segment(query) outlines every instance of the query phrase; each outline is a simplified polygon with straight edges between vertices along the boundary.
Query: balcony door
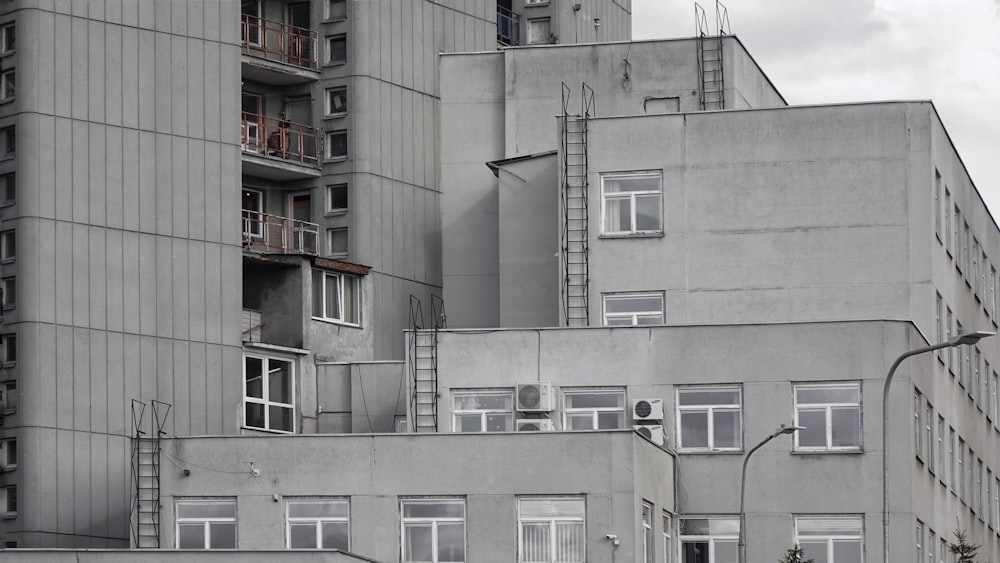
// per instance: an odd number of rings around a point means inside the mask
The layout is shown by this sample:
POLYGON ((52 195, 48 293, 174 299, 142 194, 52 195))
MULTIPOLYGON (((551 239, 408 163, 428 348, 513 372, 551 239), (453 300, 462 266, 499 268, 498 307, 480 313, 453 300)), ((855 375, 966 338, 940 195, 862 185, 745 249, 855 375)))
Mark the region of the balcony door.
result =
POLYGON ((242 38, 245 45, 256 47, 260 47, 262 34, 261 25, 261 0, 241 0, 241 16, 242 38))
POLYGON ((316 231, 309 225, 303 224, 311 222, 311 192, 307 191, 291 192, 288 196, 288 211, 290 227, 287 232, 290 239, 287 243, 289 247, 296 251, 306 251, 316 248, 316 231))
POLYGON ((311 26, 309 2, 296 2, 287 5, 288 14, 287 21, 290 27, 287 38, 290 44, 288 45, 289 63, 301 66, 310 66, 313 57, 310 33, 311 26))
POLYGON ((258 153, 261 146, 260 138, 261 140, 260 122, 263 111, 263 99, 261 95, 247 92, 242 92, 242 114, 241 118, 242 128, 242 146, 243 150, 249 150, 258 153))

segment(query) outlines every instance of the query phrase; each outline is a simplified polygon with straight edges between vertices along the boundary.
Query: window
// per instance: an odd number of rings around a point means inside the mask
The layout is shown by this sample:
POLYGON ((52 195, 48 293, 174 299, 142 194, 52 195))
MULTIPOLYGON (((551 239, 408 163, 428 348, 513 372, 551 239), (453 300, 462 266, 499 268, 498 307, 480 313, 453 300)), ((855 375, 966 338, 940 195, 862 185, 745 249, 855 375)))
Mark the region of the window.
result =
POLYGON ((453 431, 458 432, 508 432, 513 430, 513 393, 509 391, 463 391, 453 393, 453 431))
POLYGON ((17 489, 16 485, 9 485, 0 489, 0 505, 3 509, 2 517, 11 518, 16 516, 18 511, 17 494, 17 489))
POLYGON ((662 513, 662 529, 663 551, 664 555, 663 559, 664 563, 672 563, 673 546, 671 533, 672 521, 671 514, 665 511, 662 513))
POLYGON ((962 245, 960 235, 960 226, 962 221, 961 216, 961 212, 957 204, 953 206, 954 214, 953 212, 952 236, 954 243, 955 266, 960 272, 962 269, 962 257, 960 253, 962 245))
POLYGON ((970 376, 969 384, 967 388, 968 395, 978 407, 980 404, 980 399, 978 391, 980 386, 980 380, 981 376, 980 371, 981 357, 981 353, 977 345, 973 350, 969 372, 970 376))
POLYGON ((0 73, 0 101, 8 101, 15 98, 16 73, 15 69, 9 69, 0 73))
POLYGON ((662 176, 659 172, 602 175, 602 235, 624 235, 640 233, 662 233, 661 210, 662 176))
POLYGON ((337 35, 328 37, 327 38, 328 55, 327 64, 344 64, 347 60, 347 42, 346 35, 337 35))
POLYGON ((347 15, 347 4, 346 0, 327 0, 326 5, 326 20, 335 20, 346 19, 347 15))
POLYGON ((13 172, 0 175, 0 205, 11 204, 16 201, 16 174, 13 172))
POLYGON ((563 395, 563 430, 585 430, 618 429, 625 428, 625 390, 603 390, 591 389, 589 390, 564 390, 563 395))
POLYGON ((1000 416, 1000 409, 998 409, 998 399, 1000 391, 1000 380, 997 373, 991 370, 990 373, 990 415, 996 428, 1000 422, 997 417, 1000 416))
POLYGON ((980 298, 979 277, 979 259, 980 251, 978 239, 976 237, 972 237, 972 244, 970 250, 970 256, 969 277, 971 282, 974 295, 978 300, 980 298))
POLYGON ((677 398, 678 412, 679 443, 681 451, 705 451, 740 450, 742 442, 741 421, 741 389, 737 387, 725 388, 693 388, 679 389, 677 398))
POLYGON ((945 249, 950 259, 953 253, 952 239, 953 241, 951 211, 952 207, 951 202, 951 194, 947 187, 945 187, 944 212, 944 223, 945 249))
POLYGON ((3 148, 2 153, 6 156, 13 156, 16 151, 16 131, 14 126, 0 128, 0 139, 3 143, 3 148))
POLYGON ((246 427, 277 432, 291 433, 295 431, 294 382, 293 363, 288 360, 264 356, 244 355, 244 373, 245 383, 244 390, 245 418, 244 423, 246 427))
POLYGON ((314 500, 289 500, 286 507, 287 547, 306 549, 339 549, 345 551, 349 551, 349 501, 345 499, 318 499, 314 500))
POLYGON ((347 114, 347 89, 344 87, 339 87, 326 90, 326 114, 329 116, 342 116, 347 114))
POLYGON ((328 256, 335 258, 346 258, 349 253, 349 249, 348 228, 334 228, 326 230, 327 238, 327 242, 328 256))
POLYGON ((728 563, 736 561, 738 557, 739 518, 681 518, 679 535, 681 547, 681 563, 728 563))
POLYGON ((312 316, 317 318, 356 326, 360 324, 360 287, 359 278, 350 275, 330 273, 319 270, 313 270, 312 277, 313 307, 312 316))
POLYGON ((924 556, 923 548, 924 542, 924 525, 920 520, 916 520, 915 529, 915 561, 918 563, 922 563, 924 556))
POLYGON ((2 349, 2 358, 4 364, 12 364, 16 362, 17 357, 16 334, 12 333, 0 335, 0 349, 2 349))
POLYGON ((217 500, 177 500, 176 505, 176 548, 181 549, 235 549, 237 544, 236 539, 236 501, 219 499, 217 500))
POLYGON ((331 131, 326 133, 326 156, 327 160, 342 160, 348 158, 347 134, 347 130, 331 131))
POLYGON ((914 420, 913 431, 913 445, 915 454, 918 460, 923 461, 924 455, 922 438, 923 434, 922 421, 922 394, 915 388, 913 396, 913 406, 912 415, 914 420))
POLYGON ((938 559, 939 563, 945 563, 951 560, 950 557, 950 552, 948 540, 943 535, 939 540, 939 557, 938 559))
POLYGON ((413 562, 432 563, 465 561, 465 501, 460 499, 410 499, 401 501, 402 523, 402 559, 404 563, 413 562))
POLYGON ((642 505, 641 519, 643 543, 643 563, 654 563, 654 552, 655 554, 654 539, 653 520, 654 508, 652 504, 644 501, 642 505))
POLYGON ((609 294, 603 296, 605 326, 613 326, 656 325, 664 323, 663 302, 663 293, 634 293, 632 294, 609 294))
POLYGON ((957 456, 958 463, 955 474, 957 479, 957 490, 960 499, 963 503, 967 503, 967 483, 966 468, 968 464, 967 450, 964 439, 959 438, 957 456))
MULTIPOLYGON (((946 358, 946 362, 950 372, 953 376, 955 374, 957 353, 957 347, 948 347, 949 352, 946 358)), ((954 335, 954 319, 952 311, 949 307, 946 306, 946 322, 945 326, 947 331, 947 336, 949 340, 954 335)))
POLYGON ((16 412, 16 382, 11 381, 0 384, 0 414, 11 414, 16 412))
POLYGON ((991 506, 991 521, 994 527, 1000 536, 1000 474, 999 474, 993 478, 993 485, 992 494, 990 502, 991 506))
POLYGON ((2 42, 2 54, 8 54, 14 51, 16 47, 16 42, 15 25, 12 23, 3 26, 0 30, 0 42, 2 42))
POLYGON ((536 497, 518 499, 518 563, 583 563, 586 559, 585 502, 583 498, 536 497))
POLYGON ((9 439, 0 440, 0 469, 9 470, 16 468, 17 462, 17 443, 15 438, 7 438, 9 439))
POLYGON ((928 529, 928 540, 926 546, 927 559, 927 563, 936 563, 935 552, 937 548, 937 536, 934 530, 928 529))
POLYGON ((963 220, 962 250, 962 261, 963 271, 965 274, 964 278, 967 286, 971 287, 970 280, 971 244, 971 231, 968 222, 963 220))
POLYGON ((16 239, 14 230, 8 230, 6 231, 0 232, 0 261, 13 261, 16 257, 16 239))
POLYGON ((980 520, 983 520, 983 510, 985 506, 984 499, 984 465, 982 460, 977 458, 974 472, 975 486, 973 502, 973 511, 979 515, 980 520))
POLYGON ((347 184, 327 185, 327 213, 345 213, 348 209, 348 188, 347 184))
POLYGON ((811 450, 819 451, 858 450, 861 446, 861 392, 859 383, 846 384, 796 385, 794 389, 795 407, 795 424, 806 428, 796 433, 794 439, 796 450, 802 451, 811 450))
POLYGON ((16 302, 16 278, 12 276, 0 279, 0 301, 4 309, 12 308, 16 302))
POLYGON ((934 440, 933 431, 936 419, 935 412, 932 405, 927 401, 925 409, 925 415, 923 420, 927 455, 926 459, 928 470, 934 474, 936 469, 935 465, 936 453, 934 447, 936 444, 934 440))
MULTIPOLYGON (((936 292, 935 320, 936 330, 936 339, 939 344, 945 342, 945 328, 943 323, 944 311, 944 306, 942 297, 940 293, 936 292)), ((947 352, 946 349, 940 349, 936 351, 937 358, 944 362, 944 356, 947 352)))
POLYGON ((937 462, 938 476, 943 486, 947 481, 947 473, 949 468, 948 464, 945 440, 946 436, 945 431, 945 421, 943 417, 938 414, 936 443, 938 458, 937 462))
POLYGON ((796 542, 801 546, 805 559, 814 558, 817 562, 840 563, 862 561, 863 526, 861 517, 799 517, 795 519, 796 533, 796 542))
POLYGON ((527 34, 527 44, 550 44, 551 30, 550 18, 536 18, 528 20, 527 34))
POLYGON ((934 221, 935 225, 935 233, 940 243, 942 239, 941 235, 942 231, 941 225, 942 223, 942 208, 941 199, 942 195, 941 191, 942 189, 941 176, 938 170, 935 169, 934 174, 934 213, 935 217, 934 221))
POLYGON ((984 484, 984 490, 982 511, 984 515, 987 525, 992 528, 993 527, 992 510, 993 502, 992 504, 993 494, 992 488, 993 482, 993 475, 991 469, 987 468, 984 484))
POLYGON ((263 192, 256 190, 245 188, 242 191, 243 237, 251 237, 262 238, 264 234, 264 226, 266 222, 264 215, 264 205, 263 192))
POLYGON ((994 266, 990 266, 990 278, 987 282, 989 285, 988 305, 990 317, 995 317, 996 313, 996 286, 993 280, 997 280, 997 272, 994 266))
POLYGON ((957 483, 960 478, 959 456, 957 454, 956 432, 953 428, 949 427, 948 458, 949 471, 950 475, 949 483, 951 492, 957 495, 958 488, 957 483))

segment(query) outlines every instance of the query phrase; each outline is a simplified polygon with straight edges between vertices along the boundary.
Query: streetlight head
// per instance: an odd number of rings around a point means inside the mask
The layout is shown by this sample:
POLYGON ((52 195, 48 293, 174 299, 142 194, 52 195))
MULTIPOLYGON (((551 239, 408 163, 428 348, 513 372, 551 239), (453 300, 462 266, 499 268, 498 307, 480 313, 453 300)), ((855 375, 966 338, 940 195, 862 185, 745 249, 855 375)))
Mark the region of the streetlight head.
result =
POLYGON ((775 432, 775 436, 785 434, 791 434, 797 431, 806 429, 805 427, 799 426, 789 426, 781 425, 781 427, 775 432))
POLYGON ((948 341, 949 346, 968 345, 973 344, 986 337, 994 336, 997 333, 984 331, 976 331, 968 333, 959 334, 948 341))

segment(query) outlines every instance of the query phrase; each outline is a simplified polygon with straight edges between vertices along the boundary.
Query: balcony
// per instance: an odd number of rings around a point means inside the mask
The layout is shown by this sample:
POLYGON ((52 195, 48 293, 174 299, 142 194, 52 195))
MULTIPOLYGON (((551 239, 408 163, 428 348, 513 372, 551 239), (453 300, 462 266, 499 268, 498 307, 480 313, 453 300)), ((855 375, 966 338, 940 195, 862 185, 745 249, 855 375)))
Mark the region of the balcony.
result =
POLYGON ((318 32, 288 24, 272 21, 244 13, 241 18, 241 30, 243 61, 243 74, 245 78, 273 84, 285 85, 318 80, 318 32))
POLYGON ((508 9, 501 6, 497 6, 497 42, 498 46, 515 46, 519 45, 520 31, 520 15, 508 9))
POLYGON ((281 181, 307 178, 319 176, 321 135, 319 131, 311 126, 243 111, 241 123, 241 145, 244 156, 244 172, 250 174, 281 181))
POLYGON ((250 210, 242 209, 242 220, 243 228, 242 233, 244 250, 263 253, 282 254, 294 254, 317 255, 319 225, 312 223, 250 210))
POLYGON ((241 313, 242 339, 243 342, 261 342, 261 330, 264 325, 261 319, 261 312, 256 310, 243 308, 241 313))

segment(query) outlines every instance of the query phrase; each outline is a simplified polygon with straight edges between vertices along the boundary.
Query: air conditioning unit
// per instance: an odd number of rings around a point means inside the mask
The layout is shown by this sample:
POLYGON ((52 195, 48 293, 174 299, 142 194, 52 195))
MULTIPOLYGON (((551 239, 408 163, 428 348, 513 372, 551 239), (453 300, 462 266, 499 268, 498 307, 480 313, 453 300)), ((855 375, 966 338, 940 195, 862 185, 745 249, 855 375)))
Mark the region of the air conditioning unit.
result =
POLYGON ((666 442, 666 437, 663 425, 634 425, 633 430, 658 445, 663 446, 668 445, 666 442))
POLYGON ((663 403, 661 399, 637 399, 632 401, 632 407, 633 419, 636 421, 660 421, 664 419, 663 410, 663 403))
POLYGON ((552 431, 554 428, 551 420, 547 419, 518 419, 516 422, 516 432, 527 432, 552 431))
POLYGON ((555 394, 551 382, 534 382, 532 383, 519 383, 516 387, 516 406, 518 411, 525 412, 549 412, 555 409, 555 394))

